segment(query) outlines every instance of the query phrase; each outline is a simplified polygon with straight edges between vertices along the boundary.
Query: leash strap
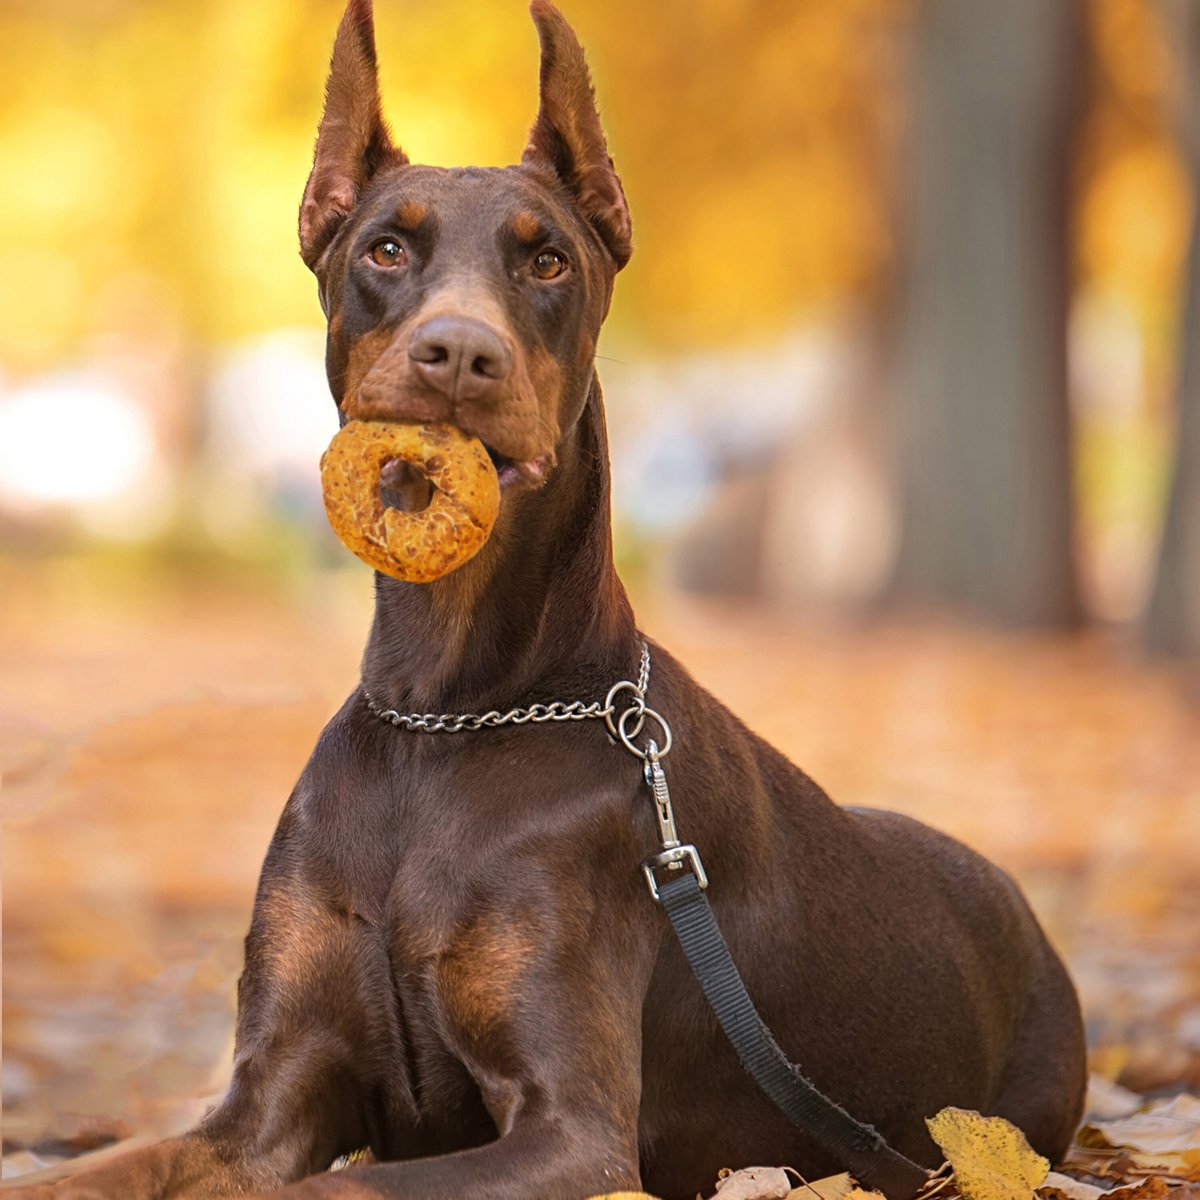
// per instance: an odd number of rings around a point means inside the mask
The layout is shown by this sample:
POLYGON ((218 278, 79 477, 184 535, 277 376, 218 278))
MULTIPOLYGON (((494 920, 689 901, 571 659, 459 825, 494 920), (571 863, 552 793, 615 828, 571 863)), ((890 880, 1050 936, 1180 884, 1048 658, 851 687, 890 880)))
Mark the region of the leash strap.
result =
POLYGON ((644 777, 653 799, 661 849, 641 864, 651 895, 663 906, 698 983, 745 1069, 776 1106, 800 1129, 836 1157, 859 1183, 884 1193, 888 1200, 910 1200, 930 1177, 924 1169, 895 1150, 875 1128, 857 1120, 817 1088, 783 1053, 755 1008, 730 954, 704 890, 709 883, 697 848, 679 839, 662 761, 671 748, 672 736, 666 720, 646 703, 645 689, 624 681, 610 689, 605 706, 614 713, 606 719, 610 733, 643 764, 644 777), (665 740, 661 750, 652 736, 643 747, 636 742, 648 719, 665 740), (626 689, 632 694, 630 704, 617 716, 614 701, 626 689))
POLYGON ((927 1171, 893 1149, 875 1128, 857 1120, 819 1090, 783 1053, 752 1003, 697 876, 688 870, 680 877, 658 884, 658 898, 671 922, 689 964, 719 1022, 746 1070, 784 1115, 836 1156, 859 1183, 882 1192, 891 1200, 909 1200, 928 1179, 927 1171))

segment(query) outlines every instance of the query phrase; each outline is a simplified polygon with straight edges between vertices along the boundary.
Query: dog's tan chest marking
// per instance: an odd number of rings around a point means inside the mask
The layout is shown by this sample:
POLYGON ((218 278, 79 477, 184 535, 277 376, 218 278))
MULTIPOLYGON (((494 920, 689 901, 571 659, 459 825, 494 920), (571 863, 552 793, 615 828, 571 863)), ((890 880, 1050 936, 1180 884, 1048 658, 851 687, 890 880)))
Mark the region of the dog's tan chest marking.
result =
POLYGON ((538 947, 533 938, 517 929, 497 914, 490 914, 473 921, 454 941, 437 962, 436 984, 449 1018, 471 1042, 486 1039, 502 1031, 509 1019, 521 989, 522 979, 537 959, 538 947))

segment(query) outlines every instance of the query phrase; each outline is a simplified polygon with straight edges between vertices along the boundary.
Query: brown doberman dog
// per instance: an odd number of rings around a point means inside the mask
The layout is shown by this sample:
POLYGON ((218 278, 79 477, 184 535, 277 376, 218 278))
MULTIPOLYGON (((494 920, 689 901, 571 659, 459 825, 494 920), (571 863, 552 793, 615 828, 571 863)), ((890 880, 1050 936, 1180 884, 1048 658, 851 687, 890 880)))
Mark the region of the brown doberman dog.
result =
MULTIPOLYGON (((617 273, 631 256, 631 218, 601 130, 583 54, 571 28, 546 0, 531 6, 541 42, 540 110, 519 166, 441 170, 409 163, 381 119, 370 0, 351 0, 338 34, 299 237, 329 320, 327 372, 342 418, 452 422, 488 445, 502 481, 502 508, 492 537, 473 561, 429 586, 377 577, 377 607, 357 689, 327 727, 286 806, 263 867, 240 985, 234 1074, 227 1097, 194 1131, 17 1195, 58 1200, 141 1200, 262 1193, 282 1188, 288 1198, 570 1199, 640 1186, 664 1198, 695 1197, 725 1166, 786 1162, 814 1177, 841 1167, 760 1093, 725 1040, 638 868, 659 841, 641 766, 594 720, 512 724, 450 734, 398 729, 375 712, 473 714, 554 701, 601 700, 615 681, 637 678, 642 639, 612 561, 606 428, 593 357, 617 273), (335 1158, 365 1146, 379 1162, 326 1174, 335 1158)), ((671 786, 682 834, 703 850, 713 906, 754 1001, 784 1050, 822 1090, 921 1164, 941 1161, 922 1120, 950 1104, 1008 1117, 1051 1159, 1065 1151, 1081 1112, 1085 1053, 1078 1004, 1068 977, 1011 880, 969 849, 899 814, 836 807, 815 783, 747 729, 654 644, 648 701, 674 728, 671 786)), ((385 481, 392 504, 412 509, 428 501, 428 482, 399 467, 385 481)))

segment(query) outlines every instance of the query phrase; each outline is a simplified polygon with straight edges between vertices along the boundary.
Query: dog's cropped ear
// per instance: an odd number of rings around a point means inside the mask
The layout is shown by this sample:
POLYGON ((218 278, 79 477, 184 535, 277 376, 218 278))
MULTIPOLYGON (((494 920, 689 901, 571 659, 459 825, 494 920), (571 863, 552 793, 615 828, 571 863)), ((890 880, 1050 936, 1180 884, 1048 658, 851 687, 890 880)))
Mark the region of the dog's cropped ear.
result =
POLYGON ((342 220, 352 210, 369 179, 384 165, 401 165, 408 160, 394 144, 382 114, 376 59, 372 0, 349 0, 337 33, 327 85, 324 111, 319 127, 312 171, 307 183, 300 210, 299 227, 302 260, 313 269, 342 220))
POLYGON ((619 269, 628 262, 632 251, 630 215, 624 194, 608 153, 582 48, 569 24, 549 0, 532 0, 531 13, 538 31, 541 50, 540 83, 540 106, 522 162, 551 170, 571 190, 582 213, 597 230, 619 269))

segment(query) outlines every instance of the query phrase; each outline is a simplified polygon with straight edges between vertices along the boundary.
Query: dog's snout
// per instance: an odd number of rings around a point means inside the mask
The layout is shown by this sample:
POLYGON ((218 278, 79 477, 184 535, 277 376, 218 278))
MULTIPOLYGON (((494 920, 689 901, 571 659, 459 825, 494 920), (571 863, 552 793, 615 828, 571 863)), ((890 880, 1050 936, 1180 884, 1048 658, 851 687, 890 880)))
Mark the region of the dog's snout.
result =
POLYGON ((472 318, 452 316, 438 316, 426 321, 413 332, 408 352, 414 371, 429 384, 452 400, 487 400, 498 396, 511 368, 512 354, 499 334, 487 324, 472 318))

